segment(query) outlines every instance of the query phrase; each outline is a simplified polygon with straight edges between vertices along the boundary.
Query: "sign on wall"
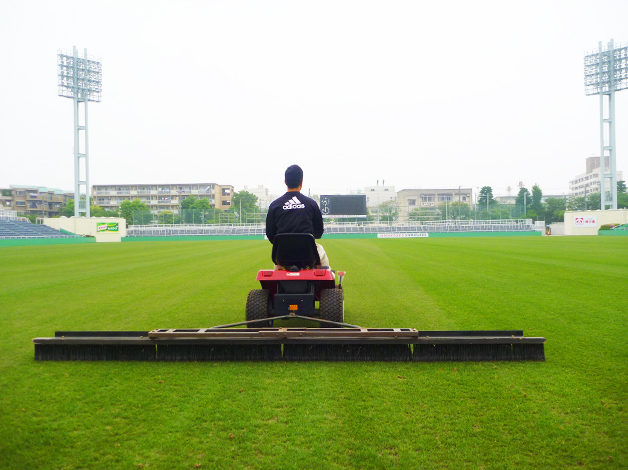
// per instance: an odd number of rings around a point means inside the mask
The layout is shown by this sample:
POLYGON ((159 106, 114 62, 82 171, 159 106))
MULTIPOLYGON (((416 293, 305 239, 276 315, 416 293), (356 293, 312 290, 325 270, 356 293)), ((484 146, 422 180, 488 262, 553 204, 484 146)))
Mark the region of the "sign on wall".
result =
POLYGON ((97 231, 98 233, 103 232, 118 232, 119 230, 119 224, 117 223, 97 223, 97 231))
POLYGON ((376 238, 426 238, 429 236, 428 233, 378 233, 376 238))
POLYGON ((574 227, 591 227, 596 228, 597 226, 597 215, 593 215, 589 216, 575 216, 574 219, 574 227))

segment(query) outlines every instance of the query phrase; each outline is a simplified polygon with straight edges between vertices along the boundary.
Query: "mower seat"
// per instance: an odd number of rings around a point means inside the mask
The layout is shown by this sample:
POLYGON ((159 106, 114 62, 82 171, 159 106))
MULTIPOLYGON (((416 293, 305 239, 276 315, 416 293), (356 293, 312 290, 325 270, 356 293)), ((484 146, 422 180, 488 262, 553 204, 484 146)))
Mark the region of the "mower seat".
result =
POLYGON ((275 235, 272 253, 272 259, 275 264, 287 268, 294 268, 302 269, 313 268, 320 265, 320 260, 315 240, 313 235, 305 233, 287 233, 275 235))

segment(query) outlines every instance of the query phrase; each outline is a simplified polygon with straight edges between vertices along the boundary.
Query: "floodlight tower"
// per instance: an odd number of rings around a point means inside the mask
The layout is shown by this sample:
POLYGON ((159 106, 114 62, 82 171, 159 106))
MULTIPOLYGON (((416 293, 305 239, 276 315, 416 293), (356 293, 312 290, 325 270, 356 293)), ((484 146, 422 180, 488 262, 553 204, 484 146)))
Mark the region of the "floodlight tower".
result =
POLYGON ((612 38, 605 47, 599 41, 599 49, 584 53, 584 82, 586 95, 600 94, 600 140, 601 144, 600 163, 600 179, 601 209, 606 210, 608 205, 617 210, 616 152, 615 141, 615 92, 628 88, 628 43, 621 44, 616 47, 612 38), (606 180, 610 180, 610 201, 606 199, 606 180), (609 173, 607 173, 605 164, 607 156, 609 161, 609 173))
POLYGON ((74 111, 74 142, 75 196, 75 217, 79 217, 82 212, 90 218, 89 189, 89 163, 88 140, 88 101, 100 102, 102 90, 102 66, 99 58, 92 57, 87 55, 87 49, 84 49, 84 57, 79 59, 77 47, 73 47, 73 54, 63 50, 58 50, 57 58, 58 68, 58 95, 64 97, 73 99, 74 111))

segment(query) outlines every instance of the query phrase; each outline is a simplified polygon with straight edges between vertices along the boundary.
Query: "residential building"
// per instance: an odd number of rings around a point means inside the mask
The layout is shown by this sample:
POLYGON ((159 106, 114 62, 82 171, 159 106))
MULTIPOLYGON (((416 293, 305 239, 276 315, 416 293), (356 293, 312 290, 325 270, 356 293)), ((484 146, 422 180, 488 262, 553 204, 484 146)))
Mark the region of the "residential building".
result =
POLYGON ((232 185, 220 185, 213 183, 196 183, 192 184, 158 184, 92 185, 92 203, 110 211, 117 211, 124 200, 132 200, 139 199, 148 206, 151 212, 156 213, 166 210, 179 213, 180 202, 187 197, 192 196, 209 199, 210 206, 220 209, 225 210, 230 208, 232 201, 234 189, 232 185))
POLYGON ((460 187, 451 189, 405 189, 397 192, 397 196, 398 216, 401 221, 408 220, 408 215, 415 209, 431 209, 435 210, 442 204, 460 202, 473 207, 473 203, 472 188, 464 188, 460 187))
MULTIPOLYGON (((600 192, 600 157, 588 157, 586 160, 586 173, 577 175, 574 179, 569 182, 569 196, 574 197, 585 196, 592 193, 600 192)), ((623 177, 621 170, 616 172, 617 181, 621 181, 623 177)), ((609 161, 607 156, 605 159, 605 169, 608 174, 609 168, 609 161)), ((610 191, 610 179, 606 178, 606 191, 610 191)))
POLYGON ((36 215, 42 217, 55 217, 59 215, 59 209, 70 201, 74 199, 74 191, 65 191, 60 189, 25 185, 10 185, 9 188, 0 190, 0 208, 6 210, 12 210, 25 215, 36 215))
POLYGON ((377 184, 376 186, 368 186, 364 188, 364 193, 366 197, 367 208, 371 209, 379 207, 382 203, 391 201, 395 201, 397 197, 394 186, 386 186, 377 184))
POLYGON ((258 188, 249 188, 248 186, 244 186, 244 190, 256 196, 257 198, 257 206, 261 212, 261 210, 267 210, 270 204, 275 198, 271 194, 270 196, 269 190, 262 185, 258 185, 258 188))

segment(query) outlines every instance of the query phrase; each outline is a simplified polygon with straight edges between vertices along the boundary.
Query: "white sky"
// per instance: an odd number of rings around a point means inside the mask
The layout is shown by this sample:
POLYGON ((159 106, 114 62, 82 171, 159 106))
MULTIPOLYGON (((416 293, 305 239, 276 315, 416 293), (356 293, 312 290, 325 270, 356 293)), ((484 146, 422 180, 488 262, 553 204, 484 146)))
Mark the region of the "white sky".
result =
MULTIPOLYGON (((628 42, 628 0, 566 1, 320 1, 48 1, 4 0, 0 1, 0 37, 4 57, 0 71, 0 187, 23 183, 72 190, 74 181, 72 100, 57 96, 56 57, 57 49, 88 48, 88 53, 103 59, 103 102, 89 104, 90 184, 215 182, 234 185, 236 190, 264 185, 277 195, 283 192, 283 171, 295 162, 305 170, 304 187, 317 194, 342 193, 384 181, 397 189, 492 186, 495 194, 516 193, 519 180, 529 188, 537 182, 547 195, 567 192, 569 179, 585 171, 585 158, 600 154, 598 96, 584 96, 583 53, 614 37, 616 43, 628 42)), ((628 90, 616 94, 617 170, 628 171, 628 90)))

